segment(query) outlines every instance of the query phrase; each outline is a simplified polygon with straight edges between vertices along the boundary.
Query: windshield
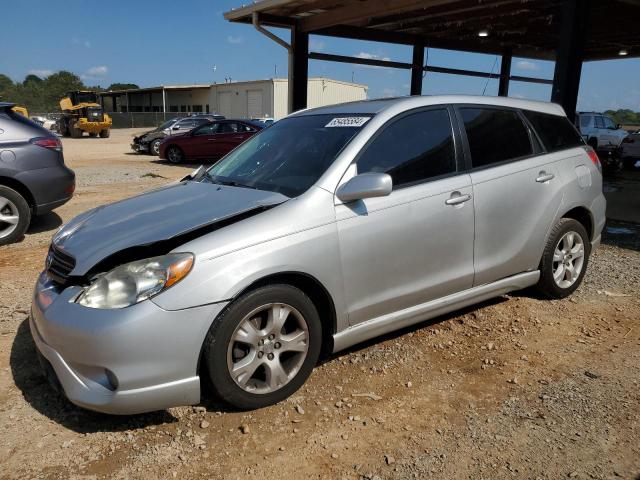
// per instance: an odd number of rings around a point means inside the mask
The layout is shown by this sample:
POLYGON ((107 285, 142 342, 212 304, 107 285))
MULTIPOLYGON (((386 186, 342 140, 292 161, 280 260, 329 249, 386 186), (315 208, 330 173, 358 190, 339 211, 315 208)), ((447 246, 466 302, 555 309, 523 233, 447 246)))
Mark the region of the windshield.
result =
POLYGON ((165 122, 155 129, 155 131, 161 131, 165 129, 170 128, 173 124, 177 122, 177 119, 172 119, 165 122))
POLYGON ((213 182, 277 192, 292 197, 302 194, 315 183, 333 162, 339 153, 360 130, 371 117, 365 116, 330 115, 314 115, 286 118, 263 130, 227 155, 224 159, 210 168, 205 178, 213 182))

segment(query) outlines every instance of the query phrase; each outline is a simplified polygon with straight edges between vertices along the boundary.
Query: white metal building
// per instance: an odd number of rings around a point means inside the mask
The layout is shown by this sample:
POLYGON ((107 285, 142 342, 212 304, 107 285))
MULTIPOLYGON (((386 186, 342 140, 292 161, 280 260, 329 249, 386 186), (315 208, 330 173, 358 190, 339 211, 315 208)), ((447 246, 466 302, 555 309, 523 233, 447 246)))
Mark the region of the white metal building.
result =
MULTIPOLYGON (((287 115, 288 95, 288 79, 275 78, 262 80, 230 82, 218 84, 162 86, 129 90, 102 92, 102 104, 107 112, 171 112, 218 113, 229 118, 258 118, 271 117, 277 119, 287 115)), ((309 78, 308 83, 308 106, 313 107, 366 99, 368 86, 326 78, 309 78)))

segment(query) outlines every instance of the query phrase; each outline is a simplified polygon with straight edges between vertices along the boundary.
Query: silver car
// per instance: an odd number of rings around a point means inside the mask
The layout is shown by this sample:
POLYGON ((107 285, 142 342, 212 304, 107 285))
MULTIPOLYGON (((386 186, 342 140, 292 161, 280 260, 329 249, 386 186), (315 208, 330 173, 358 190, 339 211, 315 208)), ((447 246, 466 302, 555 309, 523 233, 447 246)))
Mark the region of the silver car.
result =
POLYGON ((198 170, 184 181, 82 214, 57 231, 35 289, 30 324, 45 371, 74 404, 102 412, 129 414, 200 402, 202 383, 208 382, 217 396, 239 409, 255 409, 286 399, 304 383, 322 353, 334 352, 379 335, 512 291, 535 285, 549 298, 566 298, 582 283, 590 252, 598 245, 606 214, 598 159, 557 105, 504 98, 453 96, 432 96, 358 102, 300 111, 265 129, 210 168, 198 170))

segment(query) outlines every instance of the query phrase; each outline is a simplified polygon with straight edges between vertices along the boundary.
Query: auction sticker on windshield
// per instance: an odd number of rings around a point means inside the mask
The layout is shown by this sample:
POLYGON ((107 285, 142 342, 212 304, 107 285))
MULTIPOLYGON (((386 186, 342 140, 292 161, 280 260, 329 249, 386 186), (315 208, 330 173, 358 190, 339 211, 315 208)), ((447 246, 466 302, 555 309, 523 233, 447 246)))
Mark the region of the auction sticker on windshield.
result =
POLYGON ((371 117, 341 117, 339 118, 333 118, 330 122, 325 125, 325 127, 360 127, 364 125, 371 117))

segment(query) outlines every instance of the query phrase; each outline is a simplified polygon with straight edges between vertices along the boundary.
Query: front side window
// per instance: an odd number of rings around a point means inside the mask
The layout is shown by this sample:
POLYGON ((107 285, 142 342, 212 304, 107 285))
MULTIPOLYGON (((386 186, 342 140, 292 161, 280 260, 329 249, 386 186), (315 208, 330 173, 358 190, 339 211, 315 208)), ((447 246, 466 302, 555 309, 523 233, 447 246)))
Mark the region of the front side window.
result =
POLYGON ((392 178, 394 187, 413 184, 432 178, 456 172, 455 153, 451 122, 448 111, 443 108, 413 113, 396 120, 388 126, 366 147, 364 153, 357 159, 357 170, 359 174, 369 172, 388 173, 392 178))
POLYGON ((528 156, 533 153, 531 142, 528 131, 517 112, 512 110, 505 110, 494 108, 465 108, 460 109, 465 128, 471 155, 472 164, 473 168, 482 167, 528 156))
POLYGON ((262 130, 241 145, 208 170, 202 181, 225 184, 278 192, 290 197, 298 196, 310 188, 330 166, 342 150, 361 129, 371 117, 360 115, 355 116, 325 114, 296 116, 283 119, 267 129, 262 130))
POLYGON ((605 127, 604 123, 603 118, 602 116, 596 116, 594 117, 595 121, 595 127, 599 129, 604 129, 605 127))
POLYGON ((530 111, 524 111, 523 113, 529 121, 540 138, 545 148, 548 152, 552 152, 584 145, 584 141, 579 133, 566 117, 562 116, 530 111))

